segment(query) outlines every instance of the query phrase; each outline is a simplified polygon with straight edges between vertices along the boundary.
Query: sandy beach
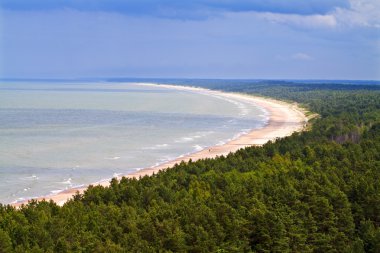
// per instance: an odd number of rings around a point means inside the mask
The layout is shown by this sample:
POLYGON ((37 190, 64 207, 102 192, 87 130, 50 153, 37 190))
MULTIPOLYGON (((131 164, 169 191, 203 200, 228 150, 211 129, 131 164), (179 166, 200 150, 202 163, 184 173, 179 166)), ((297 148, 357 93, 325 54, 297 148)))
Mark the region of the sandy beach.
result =
MULTIPOLYGON (((250 132, 228 142, 222 145, 210 147, 205 149, 173 160, 153 167, 143 169, 119 177, 137 178, 148 175, 148 176, 171 167, 182 161, 186 162, 190 160, 195 161, 206 158, 213 158, 234 152, 242 148, 254 145, 262 145, 271 140, 282 137, 288 136, 297 131, 302 131, 308 122, 303 110, 296 105, 272 99, 236 93, 229 93, 192 87, 169 85, 165 85, 161 84, 160 87, 165 88, 176 89, 186 91, 191 91, 230 98, 238 99, 260 107, 267 111, 269 119, 266 126, 259 129, 255 129, 250 132)), ((37 200, 52 200, 61 206, 77 192, 82 193, 88 188, 86 187, 75 188, 66 190, 54 195, 37 198, 37 200)), ((94 184, 95 185, 109 186, 109 180, 94 184)), ((26 201, 11 204, 17 207, 28 202, 26 201)), ((158 84, 151 84, 145 83, 140 85, 150 86, 158 84)))

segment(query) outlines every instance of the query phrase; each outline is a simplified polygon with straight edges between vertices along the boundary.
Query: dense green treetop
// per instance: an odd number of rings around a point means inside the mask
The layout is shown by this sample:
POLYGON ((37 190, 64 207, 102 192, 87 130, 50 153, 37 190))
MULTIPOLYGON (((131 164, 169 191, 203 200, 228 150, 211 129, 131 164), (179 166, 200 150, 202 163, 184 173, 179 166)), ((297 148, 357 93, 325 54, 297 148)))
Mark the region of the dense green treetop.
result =
POLYGON ((356 86, 335 83, 331 85, 265 82, 245 82, 232 85, 222 85, 201 83, 203 87, 258 94, 297 102, 321 116, 312 120, 312 127, 310 131, 300 133, 266 144, 262 147, 250 147, 224 157, 179 164, 172 169, 139 180, 131 179, 112 180, 110 187, 92 186, 82 195, 78 195, 61 207, 52 202, 32 202, 18 210, 8 206, 0 206, 0 252, 322 252, 380 252, 380 89, 375 85, 362 85, 356 86))

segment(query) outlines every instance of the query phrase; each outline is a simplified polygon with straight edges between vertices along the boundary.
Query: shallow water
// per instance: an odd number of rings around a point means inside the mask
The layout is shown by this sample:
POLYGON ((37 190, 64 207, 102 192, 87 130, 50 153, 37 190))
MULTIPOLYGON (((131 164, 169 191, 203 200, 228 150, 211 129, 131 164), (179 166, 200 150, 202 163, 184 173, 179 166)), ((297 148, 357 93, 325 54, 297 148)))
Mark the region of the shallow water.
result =
POLYGON ((3 83, 0 86, 0 202, 6 203, 58 192, 73 187, 84 185, 162 163, 182 155, 201 150, 206 147, 222 143, 254 128, 262 127, 266 121, 265 111, 243 101, 208 94, 208 92, 186 91, 133 84, 96 83, 3 83))

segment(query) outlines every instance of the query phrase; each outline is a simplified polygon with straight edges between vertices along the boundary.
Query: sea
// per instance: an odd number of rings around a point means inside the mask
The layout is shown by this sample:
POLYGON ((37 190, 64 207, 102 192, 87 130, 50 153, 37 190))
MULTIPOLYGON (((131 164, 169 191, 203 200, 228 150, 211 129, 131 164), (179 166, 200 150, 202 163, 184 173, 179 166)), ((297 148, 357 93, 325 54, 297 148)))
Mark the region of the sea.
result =
POLYGON ((267 112, 254 104, 201 90, 182 90, 154 85, 143 85, 136 83, 96 82, 84 82, 24 81, 13 82, 1 81, 0 86, 0 203, 7 204, 41 196, 48 196, 70 188, 74 188, 110 179, 115 176, 124 175, 145 168, 155 166, 188 154, 216 145, 220 145, 254 129, 263 127, 268 121, 267 112))

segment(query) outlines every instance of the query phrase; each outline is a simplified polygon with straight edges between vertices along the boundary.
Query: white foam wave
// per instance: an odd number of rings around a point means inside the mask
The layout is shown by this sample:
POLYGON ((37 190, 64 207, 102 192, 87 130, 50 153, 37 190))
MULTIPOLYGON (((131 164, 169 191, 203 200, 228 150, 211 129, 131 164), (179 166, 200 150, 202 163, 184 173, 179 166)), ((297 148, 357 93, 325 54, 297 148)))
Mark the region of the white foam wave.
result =
POLYGON ((203 150, 204 148, 202 146, 198 145, 194 145, 193 147, 196 152, 199 151, 203 150))
POLYGON ((71 180, 73 179, 69 178, 66 180, 59 183, 71 185, 72 184, 71 180))
POLYGON ((177 143, 181 143, 190 142, 194 140, 194 138, 192 137, 184 137, 180 138, 181 139, 174 141, 177 143))
POLYGON ((147 147, 141 149, 145 150, 154 150, 163 149, 169 146, 169 145, 165 143, 163 144, 158 144, 151 147, 147 147))
POLYGON ((252 129, 242 129, 240 133, 240 135, 244 135, 249 133, 251 130, 252 129))
POLYGON ((53 195, 54 195, 58 194, 64 191, 65 190, 53 190, 49 192, 53 195))
POLYGON ((110 160, 117 160, 121 158, 122 157, 116 156, 112 157, 107 157, 103 159, 110 160))
POLYGON ((200 131, 202 132, 196 132, 194 135, 190 136, 182 137, 179 139, 174 142, 176 143, 187 143, 195 140, 201 138, 205 137, 215 132, 213 131, 200 131))
POLYGON ((173 158, 168 156, 166 156, 164 157, 159 159, 159 162, 164 163, 165 162, 169 162, 167 161, 173 160, 173 158))
POLYGON ((227 98, 223 96, 213 95, 209 95, 215 98, 217 98, 228 102, 231 103, 236 106, 239 110, 240 111, 238 115, 240 116, 244 116, 248 115, 250 111, 246 103, 243 103, 239 101, 229 98, 227 98))
POLYGON ((220 146, 226 144, 226 142, 224 141, 220 141, 215 145, 220 146))
POLYGON ((120 176, 121 175, 123 174, 121 173, 113 173, 113 178, 116 178, 120 176))
POLYGON ((37 180, 40 178, 34 174, 32 176, 26 177, 21 178, 21 180, 37 180))

